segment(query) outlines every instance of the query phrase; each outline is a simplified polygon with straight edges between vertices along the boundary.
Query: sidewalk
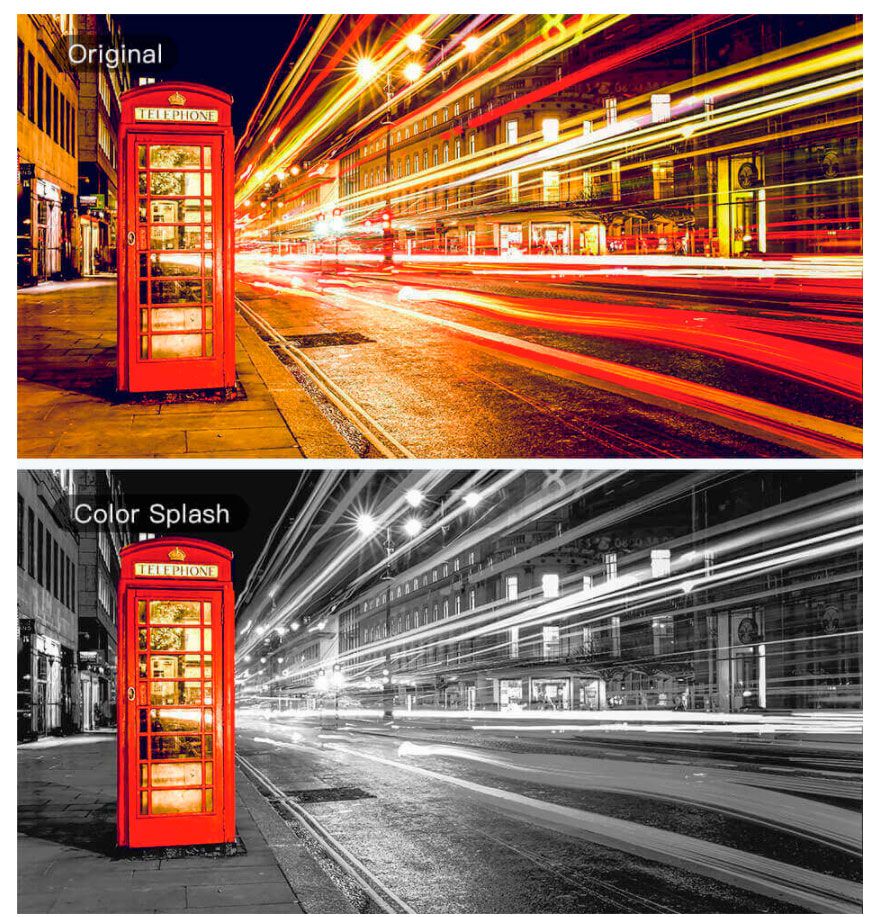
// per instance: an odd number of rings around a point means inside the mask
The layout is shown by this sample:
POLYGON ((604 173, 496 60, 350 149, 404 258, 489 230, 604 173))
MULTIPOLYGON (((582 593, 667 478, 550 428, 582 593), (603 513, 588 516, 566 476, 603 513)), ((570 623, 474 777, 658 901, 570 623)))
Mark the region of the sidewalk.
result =
POLYGON ((26 744, 18 747, 18 911, 26 913, 180 913, 189 912, 232 913, 350 913, 354 910, 292 830, 237 768, 237 831, 247 852, 236 856, 145 859, 124 856, 115 846, 115 735, 102 733, 26 744))
POLYGON ((276 356, 241 317, 237 316, 237 372, 247 398, 229 403, 192 403, 149 405, 120 402, 115 390, 116 283, 106 279, 87 279, 18 290, 18 388, 19 456, 23 458, 66 457, 188 457, 353 457, 354 453, 276 356))

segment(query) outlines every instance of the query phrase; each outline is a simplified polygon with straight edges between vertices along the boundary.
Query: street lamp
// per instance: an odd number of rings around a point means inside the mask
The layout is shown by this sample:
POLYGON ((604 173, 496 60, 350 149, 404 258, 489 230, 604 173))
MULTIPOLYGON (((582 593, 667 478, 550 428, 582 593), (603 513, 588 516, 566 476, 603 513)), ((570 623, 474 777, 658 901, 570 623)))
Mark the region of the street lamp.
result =
POLYGON ((472 509, 478 506, 482 500, 481 495, 475 491, 471 491, 463 496, 463 501, 468 508, 472 509))
POLYGON ((412 488, 406 492, 405 497, 408 504, 413 508, 418 508, 423 502, 425 498, 423 492, 416 488, 412 488))
POLYGON ((404 523, 404 530, 407 535, 412 538, 420 534, 423 528, 422 522, 417 517, 411 517, 404 523))

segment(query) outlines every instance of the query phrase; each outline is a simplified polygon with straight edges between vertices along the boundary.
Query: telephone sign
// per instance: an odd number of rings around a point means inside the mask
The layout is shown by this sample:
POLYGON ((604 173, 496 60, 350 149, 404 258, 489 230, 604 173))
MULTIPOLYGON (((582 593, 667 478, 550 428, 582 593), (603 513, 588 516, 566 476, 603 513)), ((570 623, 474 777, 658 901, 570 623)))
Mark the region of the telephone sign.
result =
POLYGON ((230 95, 198 84, 164 83, 137 87, 122 94, 119 142, 118 273, 118 390, 132 392, 227 388, 235 385, 235 349, 233 271, 233 145, 230 95))
POLYGON ((234 743, 234 598, 231 577, 231 553, 218 545, 190 538, 162 538, 131 544, 120 551, 118 670, 118 846, 135 848, 233 842, 235 835, 234 743))

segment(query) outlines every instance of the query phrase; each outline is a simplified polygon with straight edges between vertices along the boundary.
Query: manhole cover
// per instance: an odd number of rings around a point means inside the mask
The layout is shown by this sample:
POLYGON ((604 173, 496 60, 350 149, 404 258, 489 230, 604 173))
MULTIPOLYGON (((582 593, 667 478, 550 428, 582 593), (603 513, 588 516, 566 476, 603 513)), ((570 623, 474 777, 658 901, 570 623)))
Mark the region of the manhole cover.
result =
POLYGON ((374 341, 362 334, 353 332, 336 332, 319 334, 284 336, 288 342, 299 348, 310 348, 336 346, 366 343, 373 343, 374 341))
POLYGON ((311 803, 345 801, 369 798, 375 798, 374 795, 355 787, 344 786, 346 787, 332 787, 304 790, 285 790, 286 795, 301 803, 311 803))

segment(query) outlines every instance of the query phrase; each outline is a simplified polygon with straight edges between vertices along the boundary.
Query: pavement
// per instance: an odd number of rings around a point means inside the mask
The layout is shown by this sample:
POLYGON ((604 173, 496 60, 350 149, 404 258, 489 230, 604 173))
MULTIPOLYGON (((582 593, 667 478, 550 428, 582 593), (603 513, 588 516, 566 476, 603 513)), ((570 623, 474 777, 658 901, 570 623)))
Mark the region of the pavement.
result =
POLYGON ((116 780, 114 733, 103 732, 35 742, 18 747, 18 912, 23 913, 265 913, 349 913, 355 910, 297 835, 241 772, 237 770, 237 832, 247 852, 229 857, 203 856, 146 859, 126 854, 115 847, 116 780))
POLYGON ((241 316, 237 316, 237 373, 246 397, 238 401, 165 404, 145 404, 123 401, 115 391, 116 341, 116 280, 100 278, 42 285, 18 291, 18 386, 19 456, 23 458, 100 457, 230 458, 252 456, 265 458, 354 457, 354 453, 301 386, 241 316))

